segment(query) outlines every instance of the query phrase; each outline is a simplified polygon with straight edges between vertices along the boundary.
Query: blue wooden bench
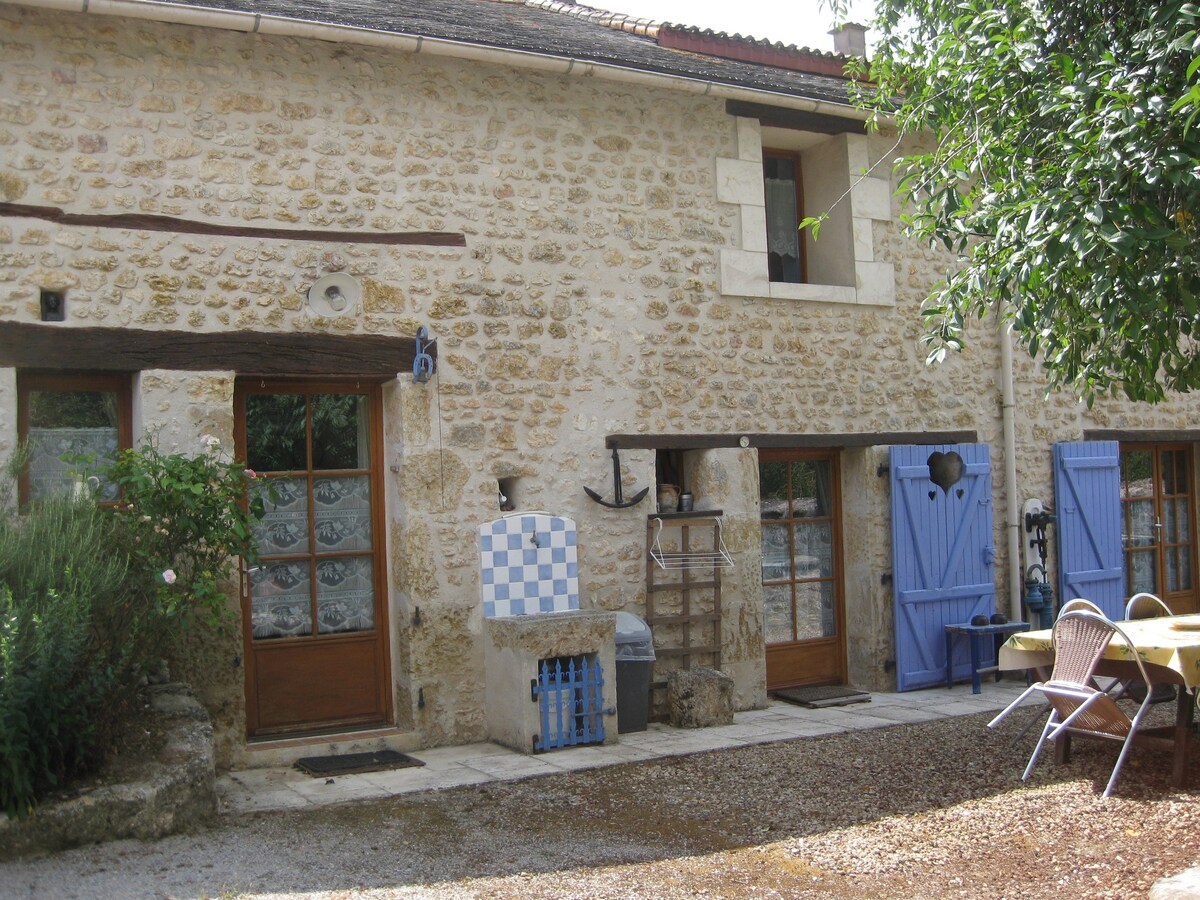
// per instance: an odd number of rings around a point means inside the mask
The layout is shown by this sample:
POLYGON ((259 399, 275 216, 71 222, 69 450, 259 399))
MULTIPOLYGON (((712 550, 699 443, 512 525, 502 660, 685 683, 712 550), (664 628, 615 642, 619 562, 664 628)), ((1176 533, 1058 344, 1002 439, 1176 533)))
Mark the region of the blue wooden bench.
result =
POLYGON ((981 694, 981 674, 995 672, 999 681, 999 666, 980 667, 981 657, 981 639, 985 636, 991 635, 996 652, 1003 640, 1012 633, 1029 630, 1029 624, 1024 622, 1008 622, 1000 624, 974 625, 970 624, 948 624, 944 626, 946 647, 946 681, 948 689, 953 686, 953 643, 956 635, 965 635, 969 638, 972 694, 981 694))

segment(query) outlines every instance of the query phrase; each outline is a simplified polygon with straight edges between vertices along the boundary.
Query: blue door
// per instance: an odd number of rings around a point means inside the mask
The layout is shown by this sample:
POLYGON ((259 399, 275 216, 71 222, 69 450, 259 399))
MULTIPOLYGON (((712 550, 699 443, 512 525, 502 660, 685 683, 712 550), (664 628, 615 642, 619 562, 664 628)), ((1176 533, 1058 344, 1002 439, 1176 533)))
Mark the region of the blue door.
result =
POLYGON ((1054 468, 1059 580, 1058 606, 1074 598, 1083 598, 1099 606, 1107 616, 1116 620, 1124 617, 1124 594, 1119 443, 1110 441, 1061 443, 1054 445, 1054 468))
MULTIPOLYGON (((893 567, 897 689, 902 692, 945 682, 945 624, 967 623, 976 615, 991 615, 995 608, 993 521, 989 446, 983 444, 927 446, 895 446, 890 448, 893 567)), ((954 677, 970 677, 968 650, 965 645, 955 650, 954 677)))

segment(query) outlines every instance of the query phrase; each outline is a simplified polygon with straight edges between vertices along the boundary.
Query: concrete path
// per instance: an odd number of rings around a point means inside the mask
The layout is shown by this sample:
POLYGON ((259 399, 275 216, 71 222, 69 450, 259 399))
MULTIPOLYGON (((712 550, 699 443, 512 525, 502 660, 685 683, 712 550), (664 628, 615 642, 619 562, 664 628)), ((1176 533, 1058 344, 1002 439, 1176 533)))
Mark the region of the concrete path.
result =
POLYGON ((291 767, 259 768, 231 772, 218 779, 218 791, 222 813, 233 815, 250 812, 311 808, 327 804, 388 797, 427 790, 530 778, 537 776, 769 742, 802 738, 973 714, 1003 708, 1025 688, 1020 682, 985 682, 982 694, 973 695, 968 684, 903 693, 875 693, 869 702, 819 709, 810 709, 774 700, 768 708, 737 713, 730 726, 685 730, 652 723, 645 732, 621 734, 617 743, 603 746, 570 748, 529 756, 494 744, 483 743, 411 752, 425 766, 328 778, 309 776, 291 767))

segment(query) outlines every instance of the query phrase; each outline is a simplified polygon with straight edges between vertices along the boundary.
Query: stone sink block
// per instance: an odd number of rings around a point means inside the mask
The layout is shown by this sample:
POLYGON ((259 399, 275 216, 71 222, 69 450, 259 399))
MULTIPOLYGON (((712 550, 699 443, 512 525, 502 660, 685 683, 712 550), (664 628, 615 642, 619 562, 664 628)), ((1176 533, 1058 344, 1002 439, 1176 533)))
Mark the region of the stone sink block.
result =
POLYGON ((485 706, 490 740, 524 753, 533 753, 534 737, 540 735, 539 705, 531 696, 531 682, 536 681, 541 659, 592 654, 599 660, 603 672, 602 703, 605 743, 613 743, 617 740, 615 670, 615 612, 573 610, 564 612, 484 618, 485 706))
POLYGON ((669 673, 667 690, 670 725, 679 728, 702 728, 733 724, 733 679, 712 668, 697 667, 689 670, 677 670, 669 673))

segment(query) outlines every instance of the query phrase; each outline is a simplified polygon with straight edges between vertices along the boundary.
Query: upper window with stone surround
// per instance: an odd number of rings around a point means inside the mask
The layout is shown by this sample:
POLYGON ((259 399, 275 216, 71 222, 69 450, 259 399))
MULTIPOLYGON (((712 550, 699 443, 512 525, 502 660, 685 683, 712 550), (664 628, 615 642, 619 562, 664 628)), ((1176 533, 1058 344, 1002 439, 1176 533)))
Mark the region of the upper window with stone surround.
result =
POLYGON ((826 134, 762 126, 757 119, 737 117, 738 157, 717 159, 717 200, 740 207, 740 241, 720 253, 722 295, 887 306, 895 304, 895 277, 893 264, 875 259, 872 231, 874 221, 891 221, 891 186, 889 177, 870 174, 866 135, 826 134), (788 256, 785 230, 791 231, 802 217, 827 213, 816 241, 808 230, 797 234, 793 259, 788 256), (795 188, 794 212, 786 207, 787 179, 789 172, 795 188), (780 159, 792 160, 792 165, 781 175, 780 159))

